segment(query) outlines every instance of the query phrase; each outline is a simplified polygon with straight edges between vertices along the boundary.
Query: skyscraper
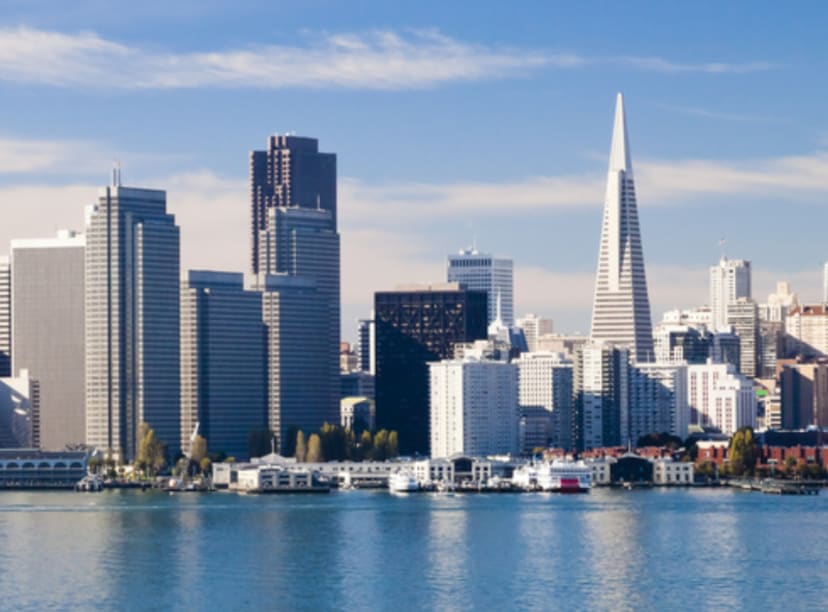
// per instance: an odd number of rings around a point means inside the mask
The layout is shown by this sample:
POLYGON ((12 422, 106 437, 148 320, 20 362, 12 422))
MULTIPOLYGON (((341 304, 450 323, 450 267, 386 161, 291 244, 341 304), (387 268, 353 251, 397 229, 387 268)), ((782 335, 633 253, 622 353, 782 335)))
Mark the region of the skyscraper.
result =
POLYGON ((13 376, 19 376, 24 371, 39 384, 39 445, 46 450, 62 450, 69 444, 82 444, 86 438, 84 400, 85 395, 84 376, 85 238, 63 229, 54 239, 13 240, 11 244, 13 318, 12 322, 13 358, 13 376))
POLYGON ((644 362, 653 359, 653 342, 651 317, 637 209, 632 166, 627 135, 623 96, 618 93, 611 150, 592 317, 591 339, 629 347, 632 359, 644 362))
POLYGON ((212 452, 221 451, 238 459, 248 456, 248 438, 251 430, 265 427, 267 403, 265 327, 262 316, 262 292, 244 290, 243 274, 211 271, 190 271, 182 286, 181 309, 181 423, 182 449, 189 453, 192 434, 196 431, 207 440, 208 449, 212 452))
POLYGON ((267 149, 263 151, 252 151, 250 156, 251 210, 251 268, 254 273, 258 273, 260 264, 259 253, 260 232, 266 229, 268 221, 267 210, 276 207, 296 207, 305 209, 329 211, 335 232, 337 223, 336 154, 319 153, 317 139, 288 135, 269 136, 267 149))
MULTIPOLYGON (((310 282, 313 291, 303 290, 300 302, 308 304, 308 312, 319 312, 314 331, 321 343, 321 351, 279 352, 280 363, 269 362, 283 372, 291 369, 286 360, 300 359, 303 368, 314 368, 319 374, 315 379, 314 400, 322 404, 305 407, 301 425, 307 433, 319 429, 325 421, 334 423, 339 421, 340 392, 339 363, 340 329, 340 242, 337 228, 336 185, 336 155, 318 152, 318 143, 315 139, 290 136, 274 136, 269 139, 268 150, 251 152, 251 195, 253 207, 253 227, 256 234, 253 244, 254 271, 259 273, 259 285, 275 282, 264 277, 285 276, 310 282), (310 305, 308 300, 318 300, 318 305, 310 305)), ((276 408, 270 406, 271 424, 285 431, 287 427, 301 424, 274 418, 276 408)), ((279 309, 270 309, 270 326, 286 330, 286 324, 272 320, 279 309)), ((284 299, 290 301, 296 292, 293 288, 282 292, 284 299)), ((271 401, 280 396, 280 392, 271 392, 271 401)), ((279 377, 271 372, 271 383, 279 377)))
POLYGON ((629 349, 598 342, 590 342, 578 347, 575 352, 573 372, 573 444, 578 450, 608 446, 616 446, 627 442, 629 429, 629 349))
POLYGON ((728 325, 728 316, 727 312, 728 306, 740 298, 751 298, 751 269, 749 261, 741 260, 732 260, 722 257, 718 264, 710 268, 710 303, 713 331, 728 325))
POLYGON ((453 358, 455 343, 463 343, 486 338, 487 300, 485 292, 462 289, 458 282, 435 285, 401 287, 391 292, 379 292, 375 294, 376 372, 377 427, 398 431, 400 448, 402 454, 429 453, 429 376, 427 362, 453 358))
POLYGON ((11 375, 11 272, 10 261, 8 257, 2 256, 0 259, 0 377, 6 377, 11 375))
POLYGON ((128 462, 136 456, 138 424, 145 421, 166 446, 168 461, 176 455, 180 446, 180 327, 179 230, 172 215, 166 212, 166 195, 164 191, 123 187, 116 178, 114 185, 100 189, 97 204, 89 211, 85 265, 86 291, 85 312, 86 370, 86 443, 105 451, 122 452, 128 462))
POLYGON ((500 295, 501 313, 501 320, 508 327, 512 327, 514 323, 513 296, 513 260, 504 258, 497 258, 490 254, 480 253, 475 249, 464 249, 458 254, 448 256, 447 269, 447 282, 459 282, 467 288, 473 290, 486 291, 488 296, 488 324, 494 322, 497 314, 497 300, 500 295))

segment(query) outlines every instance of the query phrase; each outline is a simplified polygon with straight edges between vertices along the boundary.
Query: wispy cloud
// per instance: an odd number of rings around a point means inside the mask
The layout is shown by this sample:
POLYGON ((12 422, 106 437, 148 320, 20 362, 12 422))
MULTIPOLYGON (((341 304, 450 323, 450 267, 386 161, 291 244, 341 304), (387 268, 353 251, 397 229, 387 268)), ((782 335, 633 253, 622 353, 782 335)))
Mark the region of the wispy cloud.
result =
POLYGON ((385 90, 425 88, 448 82, 482 80, 526 75, 542 68, 569 69, 597 65, 620 64, 636 70, 663 72, 742 73, 768 69, 773 66, 767 62, 682 64, 655 57, 591 58, 579 54, 471 43, 451 38, 434 29, 399 32, 385 30, 372 32, 317 35, 315 41, 305 46, 273 45, 255 45, 234 49, 179 53, 129 45, 105 39, 93 32, 72 34, 18 27, 0 29, 0 80, 64 87, 103 87, 127 89, 174 89, 207 87, 230 88, 339 88, 385 90))
POLYGON ((717 119, 729 121, 772 121, 775 119, 769 116, 739 113, 732 113, 716 111, 698 107, 663 104, 658 104, 659 107, 669 111, 706 118, 717 119))

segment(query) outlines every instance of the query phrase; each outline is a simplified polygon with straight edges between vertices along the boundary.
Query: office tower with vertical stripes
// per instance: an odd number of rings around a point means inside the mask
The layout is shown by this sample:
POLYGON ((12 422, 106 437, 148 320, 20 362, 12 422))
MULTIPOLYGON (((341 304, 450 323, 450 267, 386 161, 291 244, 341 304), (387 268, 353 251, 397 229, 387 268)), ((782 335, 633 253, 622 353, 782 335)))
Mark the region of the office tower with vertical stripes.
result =
POLYGON ((592 317, 591 339, 595 341, 602 341, 629 348, 631 358, 638 361, 652 361, 654 357, 651 315, 637 209, 634 179, 627 134, 623 96, 618 93, 611 150, 592 317))

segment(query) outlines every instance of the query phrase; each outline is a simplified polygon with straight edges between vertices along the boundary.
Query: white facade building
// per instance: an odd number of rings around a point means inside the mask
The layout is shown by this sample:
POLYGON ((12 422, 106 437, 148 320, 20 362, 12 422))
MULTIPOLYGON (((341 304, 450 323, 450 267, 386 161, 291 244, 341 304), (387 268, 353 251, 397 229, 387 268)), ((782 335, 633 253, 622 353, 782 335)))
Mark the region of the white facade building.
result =
POLYGON ((828 306, 821 304, 816 305, 800 305, 791 310, 785 322, 785 330, 791 343, 790 349, 796 353, 809 357, 828 355, 828 306))
POLYGON ((572 449, 572 399, 573 363, 561 354, 548 352, 538 353, 523 353, 517 362, 519 374, 519 404, 522 412, 529 411, 534 408, 541 408, 548 415, 550 428, 549 437, 542 445, 568 449, 572 449))
POLYGON ((777 322, 784 322, 789 311, 793 308, 800 305, 798 295, 791 291, 789 282, 779 281, 776 286, 776 292, 768 295, 767 302, 758 306, 759 310, 759 316, 762 321, 777 322))
POLYGON ((653 466, 653 481, 655 485, 670 486, 689 485, 693 483, 694 479, 694 464, 691 462, 678 462, 669 457, 664 457, 658 459, 652 460, 653 466))
POLYGON ((653 360, 652 322, 639 224, 633 171, 627 135, 623 98, 619 92, 617 99, 606 192, 592 315, 591 339, 628 347, 634 359, 642 361, 653 360))
POLYGON ((527 346, 529 352, 538 352, 538 341, 541 336, 553 333, 553 320, 530 313, 517 320, 517 327, 523 330, 527 346))
POLYGON ((449 457, 456 454, 471 456, 484 456, 494 454, 517 454, 518 448, 518 370, 515 364, 481 360, 471 355, 462 360, 447 360, 429 363, 430 381, 430 433, 432 458, 449 457))
POLYGON ((753 378, 759 375, 759 357, 760 353, 759 340, 759 321, 757 305, 751 298, 738 298, 727 305, 727 325, 731 327, 739 338, 740 354, 739 370, 743 375, 753 378))
POLYGON ((626 433, 629 429, 629 378, 628 367, 630 356, 630 350, 603 343, 590 342, 577 348, 573 370, 573 418, 574 446, 579 449, 586 449, 626 444, 628 440, 626 433))
POLYGON ((688 402, 690 414, 690 424, 717 427, 726 435, 731 435, 744 426, 755 426, 756 410, 756 401, 752 381, 737 372, 732 364, 720 364, 709 363, 702 365, 688 365, 688 402))
POLYGON ((488 323, 494 322, 497 316, 497 300, 499 294, 501 302, 501 318, 506 327, 514 327, 513 291, 513 260, 505 258, 497 258, 490 254, 480 253, 475 249, 464 249, 458 254, 448 256, 447 267, 447 282, 461 282, 467 289, 486 291, 488 298, 488 323))
POLYGON ((723 256, 718 264, 710 268, 710 304, 712 329, 716 330, 727 325, 728 314, 727 309, 728 305, 740 298, 751 298, 751 269, 749 261, 741 260, 729 260, 723 256))

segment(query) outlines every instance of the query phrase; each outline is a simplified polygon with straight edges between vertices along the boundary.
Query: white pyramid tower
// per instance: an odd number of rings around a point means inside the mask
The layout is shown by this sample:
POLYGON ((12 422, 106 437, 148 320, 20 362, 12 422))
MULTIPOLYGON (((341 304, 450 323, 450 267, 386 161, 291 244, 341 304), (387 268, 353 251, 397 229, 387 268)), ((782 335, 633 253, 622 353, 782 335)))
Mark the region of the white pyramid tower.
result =
POLYGON ((653 361, 653 343, 651 315, 638 217, 632 166, 627 135, 623 96, 618 93, 610 157, 603 222, 594 297, 591 336, 593 340, 600 340, 629 347, 633 359, 642 362, 653 361))

